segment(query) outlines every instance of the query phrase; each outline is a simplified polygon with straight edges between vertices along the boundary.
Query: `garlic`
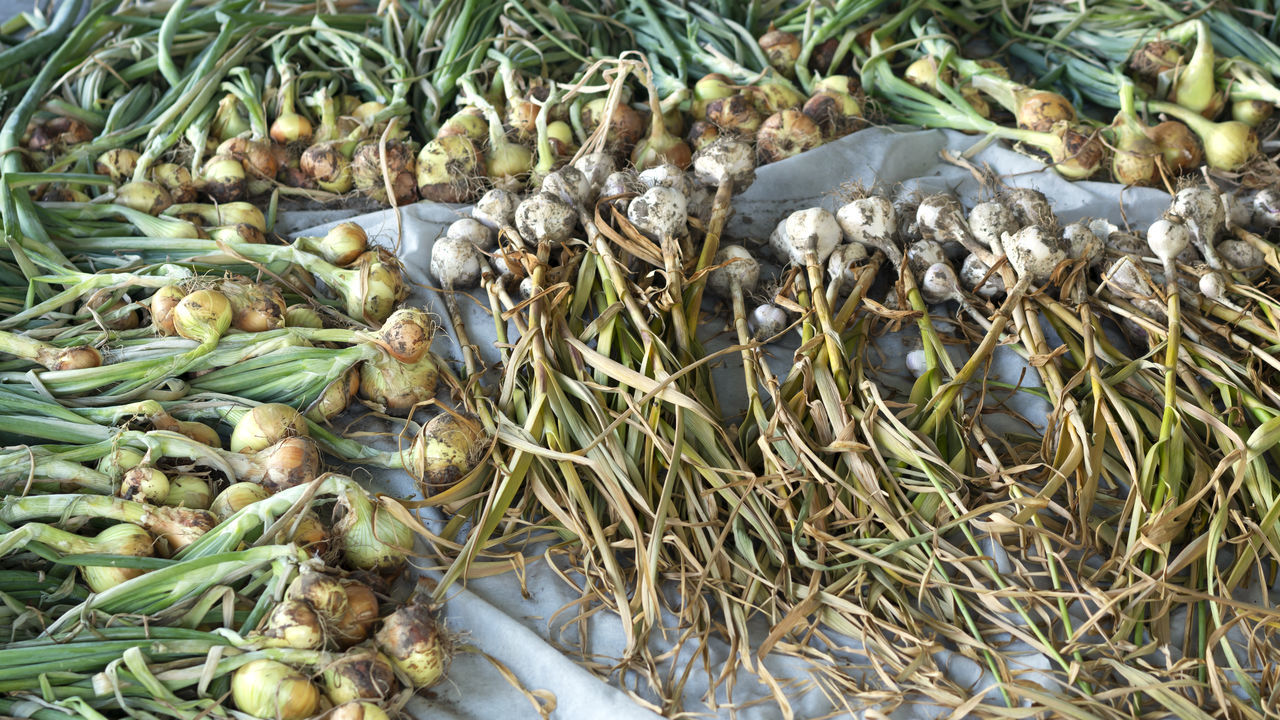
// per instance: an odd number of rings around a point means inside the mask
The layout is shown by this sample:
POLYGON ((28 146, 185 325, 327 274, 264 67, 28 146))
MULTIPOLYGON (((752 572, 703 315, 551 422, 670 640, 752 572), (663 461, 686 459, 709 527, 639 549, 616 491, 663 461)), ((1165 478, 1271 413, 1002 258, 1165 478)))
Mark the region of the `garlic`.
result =
POLYGON ((492 251, 497 245, 497 232, 474 218, 463 218, 451 223, 446 232, 446 237, 459 240, 463 240, 471 243, 481 250, 492 251))
POLYGON ((755 153, 749 144, 728 137, 718 139, 697 152, 693 160, 693 171, 695 180, 702 185, 717 186, 726 182, 731 183, 734 193, 740 193, 752 184, 755 178, 755 153))
POLYGON ((927 267, 921 276, 919 286, 922 297, 929 304, 938 304, 951 300, 963 301, 964 297, 960 287, 959 280, 950 264, 946 262, 937 262, 927 267))
POLYGON ((849 243, 837 247, 831 254, 828 260, 827 267, 828 276, 834 281, 838 280, 843 284, 857 281, 858 276, 856 269, 860 264, 866 261, 868 256, 864 246, 857 243, 849 243))
POLYGON ((627 210, 628 218, 636 228, 652 239, 657 240, 676 236, 685 229, 687 221, 687 202, 685 196, 677 190, 664 186, 654 186, 633 200, 627 210))
POLYGON ((605 152, 596 152, 583 155, 574 162, 573 167, 584 175, 593 196, 602 194, 601 189, 606 178, 616 170, 616 164, 613 156, 605 152))
POLYGON ((569 239, 577 219, 577 212, 558 197, 541 191, 522 201, 517 207, 515 214, 515 225, 525 243, 558 243, 569 239))
POLYGON ((896 244, 897 226, 897 215, 894 205, 884 198, 875 196, 853 200, 843 206, 837 211, 837 220, 846 240, 881 250, 895 267, 901 265, 902 255, 896 244))
POLYGON ((708 288, 720 297, 731 298, 735 292, 751 292, 755 287, 759 278, 759 264, 743 246, 730 244, 721 247, 715 256, 714 263, 718 267, 709 274, 707 281, 708 288))
POLYGON ((681 168, 669 163, 642 170, 637 176, 641 184, 648 188, 663 187, 672 189, 687 197, 692 188, 690 180, 681 168))
POLYGON ((483 258, 476 246, 465 240, 449 237, 444 237, 436 241, 432 246, 429 270, 442 287, 447 290, 471 288, 478 283, 482 269, 483 258))
POLYGON ((840 241, 841 229, 833 215, 822 208, 809 208, 794 212, 787 218, 785 228, 788 254, 792 261, 798 264, 805 264, 807 253, 813 252, 818 263, 824 263, 840 241))
POLYGON ((1034 283, 1042 283, 1047 281, 1058 264, 1067 259, 1067 251, 1064 241, 1054 233, 1041 226, 1032 225, 1024 228, 1011 235, 1006 233, 1002 238, 1001 242, 1010 264, 1020 278, 1027 278, 1034 283))
POLYGON ((571 166, 566 166, 547 174, 543 179, 540 188, 541 192, 548 193, 558 197, 573 208, 585 209, 590 201, 592 193, 592 187, 585 174, 571 166))
POLYGON ((498 188, 494 188, 485 193, 475 204, 472 209, 471 217, 495 231, 514 225, 515 212, 519 202, 518 197, 509 191, 498 188))
POLYGON ((1069 258, 1074 259, 1085 259, 1090 265, 1102 257, 1103 250, 1102 241, 1095 235, 1088 225, 1082 222, 1075 222, 1064 227, 1062 233, 1069 258))
POLYGON ((789 322, 787 312, 778 306, 770 303, 765 303, 754 308, 748 319, 748 325, 752 332, 754 337, 758 339, 766 339, 775 337, 785 332, 789 322))
POLYGON ((1050 204, 1044 194, 1037 190, 1029 188, 1009 188, 1003 194, 1003 199, 1013 211, 1020 225, 1029 225, 1033 224, 1052 225, 1056 223, 1056 217, 1053 212, 1050 204))
POLYGON ((1280 190, 1273 188, 1265 188, 1257 192, 1252 201, 1252 220, 1255 226, 1263 229, 1280 226, 1280 190))
POLYGON ((999 201, 987 201, 976 204, 971 210, 968 216, 968 223, 971 233, 978 242, 998 255, 1003 252, 999 243, 1003 234, 1016 232, 1019 228, 1015 214, 1009 207, 999 201))
POLYGON ((913 273, 921 276, 929 266, 939 263, 945 263, 947 259, 941 244, 932 240, 921 240, 911 244, 906 251, 907 262, 913 273))
POLYGON ((1223 269, 1223 263, 1216 251, 1214 243, 1225 223, 1225 211, 1215 192, 1207 186, 1202 185, 1185 188, 1176 194, 1170 208, 1184 220, 1194 234, 1193 242, 1210 266, 1215 269, 1223 269))
POLYGON ((990 273, 990 267, 975 255, 970 255, 964 260, 959 274, 964 286, 970 289, 974 294, 989 300, 1005 292, 1005 287, 1003 279, 999 273, 990 273))

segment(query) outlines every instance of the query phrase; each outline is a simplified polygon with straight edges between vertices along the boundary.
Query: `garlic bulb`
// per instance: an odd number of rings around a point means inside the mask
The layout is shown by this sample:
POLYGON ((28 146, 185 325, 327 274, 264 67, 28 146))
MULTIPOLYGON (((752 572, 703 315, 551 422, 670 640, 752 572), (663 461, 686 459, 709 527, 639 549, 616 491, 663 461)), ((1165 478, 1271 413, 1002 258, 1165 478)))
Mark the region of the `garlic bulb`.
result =
POLYGON ((976 204, 971 210, 968 217, 968 225, 973 236, 978 242, 998 255, 1004 251, 999 246, 1000 238, 1006 233, 1015 233, 1019 228, 1015 214, 1009 207, 999 201, 987 201, 976 204))
POLYGON ((999 273, 990 273, 990 267, 975 255, 970 255, 964 259, 959 275, 964 286, 977 295, 989 300, 1005 292, 1005 286, 1002 278, 999 273))
POLYGON ((855 200, 839 208, 836 217, 845 239, 882 251, 895 267, 901 264, 902 254, 896 244, 898 214, 894 205, 884 197, 872 196, 855 200))
POLYGON ((921 240, 911 244, 907 249, 906 257, 908 265, 917 276, 923 275, 926 270, 934 264, 948 262, 941 244, 933 240, 921 240))
POLYGON ((453 239, 467 241, 482 251, 492 251, 497 245, 497 231, 474 218, 461 218, 450 225, 446 231, 446 237, 453 239))
POLYGON ((432 276, 447 290, 462 289, 473 287, 479 282, 482 270, 483 256, 475 245, 465 240, 446 236, 437 240, 432 246, 430 264, 429 268, 432 276))
POLYGON ((515 215, 515 226, 526 243, 547 243, 554 244, 569 240, 577 220, 577 211, 557 196, 541 192, 529 197, 518 205, 515 215))
POLYGON ((788 253, 792 261, 798 264, 804 264, 808 253, 813 252, 818 263, 824 263, 839 243, 841 236, 841 228, 832 214, 822 208, 810 208, 793 212, 786 220, 785 230, 788 253))
POLYGON ((502 228, 514 225, 515 213, 519 200, 516 195, 504 189, 494 188, 485 193, 475 204, 472 209, 471 217, 496 232, 502 228))
POLYGON ((766 339, 775 337, 785 332, 789 322, 787 312, 779 306, 769 303, 765 303, 754 308, 748 318, 748 326, 756 339, 766 339))
POLYGON ((759 264, 745 248, 739 245, 730 244, 721 247, 714 258, 714 265, 719 266, 708 275, 707 286, 711 291, 721 297, 730 298, 736 293, 751 292, 755 287, 759 278, 759 264))
POLYGON ((1066 248, 1062 239, 1048 229, 1038 225, 1030 225, 1011 235, 1007 234, 1002 237, 1002 245, 1011 265, 1020 278, 1028 278, 1031 282, 1040 283, 1048 281, 1054 269, 1067 258, 1066 248))
POLYGON ((664 186, 654 186, 633 200, 627 210, 628 218, 637 229, 652 239, 657 240, 667 237, 674 237, 685 228, 687 221, 687 202, 684 194, 674 189, 664 186))
POLYGON ((728 137, 718 139, 697 152, 693 160, 693 173, 697 182, 704 185, 717 186, 726 182, 731 184, 735 192, 742 192, 755 181, 755 155, 750 145, 728 137))

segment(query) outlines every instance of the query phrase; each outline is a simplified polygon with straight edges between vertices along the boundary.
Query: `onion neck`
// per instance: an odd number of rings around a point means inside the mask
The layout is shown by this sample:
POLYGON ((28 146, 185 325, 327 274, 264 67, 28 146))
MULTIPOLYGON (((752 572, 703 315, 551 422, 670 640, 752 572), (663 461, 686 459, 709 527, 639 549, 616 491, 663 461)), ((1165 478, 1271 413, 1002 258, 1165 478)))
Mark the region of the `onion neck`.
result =
POLYGON ((1214 97, 1216 90, 1214 61, 1215 55, 1208 25, 1204 20, 1197 20, 1196 25, 1196 47, 1184 70, 1179 74, 1175 87, 1175 96, 1177 104, 1198 114, 1203 112, 1214 104, 1214 97))

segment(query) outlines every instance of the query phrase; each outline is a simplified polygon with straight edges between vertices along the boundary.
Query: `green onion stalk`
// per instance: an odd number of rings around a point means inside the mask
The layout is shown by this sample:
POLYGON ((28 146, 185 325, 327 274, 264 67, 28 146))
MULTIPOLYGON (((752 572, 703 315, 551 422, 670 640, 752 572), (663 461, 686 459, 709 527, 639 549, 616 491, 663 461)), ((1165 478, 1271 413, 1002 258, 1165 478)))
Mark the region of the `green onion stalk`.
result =
POLYGON ((138 269, 133 272, 105 273, 85 273, 72 270, 62 271, 57 274, 32 276, 32 283, 38 287, 53 285, 64 285, 65 289, 0 321, 0 328, 18 328, 36 325, 50 313, 56 312, 65 306, 100 290, 132 287, 147 288, 159 288, 169 285, 184 283, 193 277, 191 271, 176 265, 160 264, 138 269))
POLYGON ((55 520, 71 517, 107 519, 136 526, 166 540, 171 550, 176 551, 190 544, 214 527, 216 520, 206 511, 170 506, 157 506, 106 496, 75 494, 49 494, 22 497, 8 496, 0 510, 0 521, 13 525, 34 520, 55 520))

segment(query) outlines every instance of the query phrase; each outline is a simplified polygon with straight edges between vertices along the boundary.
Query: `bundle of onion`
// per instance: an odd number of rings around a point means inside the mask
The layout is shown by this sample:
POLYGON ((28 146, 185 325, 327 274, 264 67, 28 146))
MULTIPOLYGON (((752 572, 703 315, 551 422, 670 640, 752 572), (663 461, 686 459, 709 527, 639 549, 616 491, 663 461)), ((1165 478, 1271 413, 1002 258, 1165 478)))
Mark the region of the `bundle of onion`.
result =
POLYGON ((415 689, 426 688, 440 681, 446 672, 450 653, 448 640, 437 624, 433 610, 425 597, 415 593, 408 603, 386 618, 376 635, 377 646, 401 673, 410 680, 415 689))
POLYGON ((321 693, 307 677, 288 665, 270 659, 257 659, 239 667, 231 679, 231 695, 237 709, 253 717, 281 720, 300 720, 311 717, 320 709, 321 693))
MULTIPOLYGON (((0 535, 0 557, 24 548, 31 542, 40 543, 64 555, 103 555, 137 557, 151 557, 154 538, 139 526, 124 521, 100 531, 96 537, 87 538, 41 523, 30 522, 0 535)), ((145 570, 128 567, 116 567, 108 561, 103 564, 85 564, 81 571, 87 585, 95 592, 101 592, 142 574, 145 570)))

